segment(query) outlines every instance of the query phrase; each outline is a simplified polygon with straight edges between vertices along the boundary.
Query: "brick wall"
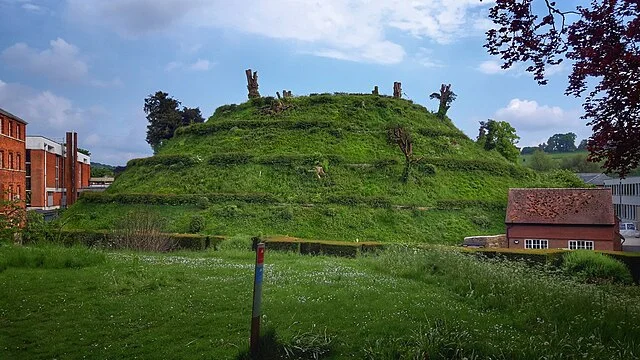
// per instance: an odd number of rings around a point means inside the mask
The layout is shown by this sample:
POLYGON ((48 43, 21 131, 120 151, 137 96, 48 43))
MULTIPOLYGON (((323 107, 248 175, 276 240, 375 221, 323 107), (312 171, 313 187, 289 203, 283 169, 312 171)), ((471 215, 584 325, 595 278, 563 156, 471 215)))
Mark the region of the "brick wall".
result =
POLYGON ((548 240, 548 248, 569 248, 569 240, 581 240, 594 241, 594 250, 620 250, 621 246, 620 241, 617 235, 617 226, 611 225, 612 226, 566 225, 546 225, 524 224, 513 224, 507 226, 508 248, 525 248, 525 239, 543 239, 548 240))
POLYGON ((25 199, 26 195, 26 179, 25 164, 26 148, 24 140, 25 124, 24 124, 2 114, 0 114, 0 190, 3 194, 10 191, 13 196, 17 196, 21 199, 25 199))

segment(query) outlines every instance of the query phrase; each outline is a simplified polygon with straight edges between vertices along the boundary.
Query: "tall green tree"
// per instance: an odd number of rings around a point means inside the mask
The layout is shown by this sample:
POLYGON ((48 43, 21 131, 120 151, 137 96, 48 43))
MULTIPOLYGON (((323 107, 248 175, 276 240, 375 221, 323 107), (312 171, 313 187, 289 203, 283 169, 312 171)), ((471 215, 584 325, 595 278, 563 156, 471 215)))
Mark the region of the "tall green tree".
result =
POLYGON ((574 133, 570 132, 565 134, 555 134, 547 140, 547 144, 544 150, 548 153, 557 153, 572 152, 576 151, 575 141, 577 136, 574 133))
POLYGON ((557 165, 550 155, 546 154, 543 150, 536 150, 527 162, 528 166, 537 171, 549 171, 555 169, 557 165))
POLYGON ((588 144, 588 140, 587 139, 583 139, 579 144, 577 149, 580 151, 586 151, 587 149, 588 144))
POLYGON ((430 99, 435 99, 439 101, 439 106, 437 114, 439 118, 444 118, 452 103, 452 102, 456 100, 457 96, 451 89, 451 84, 445 85, 447 84, 442 84, 439 93, 435 92, 430 95, 430 99))
POLYGON ((154 94, 148 96, 145 100, 144 110, 147 115, 146 117, 149 122, 147 129, 147 135, 146 140, 156 152, 161 145, 167 140, 172 138, 176 129, 183 126, 188 126, 194 123, 203 123, 204 119, 199 108, 192 108, 184 107, 180 111, 181 102, 171 97, 165 92, 159 91, 154 94))
POLYGON ((202 123, 204 122, 204 118, 203 118, 200 110, 198 107, 194 108, 183 107, 181 111, 182 126, 187 126, 196 123, 202 123))
POLYGON ((182 125, 182 115, 179 109, 181 103, 164 92, 159 91, 154 94, 149 96, 145 99, 144 110, 147 115, 146 117, 148 121, 146 141, 151 145, 155 154, 163 142, 173 137, 175 130, 182 125))
POLYGON ((518 161, 520 152, 516 146, 517 143, 520 138, 517 136, 516 131, 508 122, 489 119, 488 121, 481 121, 477 143, 486 150, 496 150, 504 157, 508 160, 514 162, 518 161))

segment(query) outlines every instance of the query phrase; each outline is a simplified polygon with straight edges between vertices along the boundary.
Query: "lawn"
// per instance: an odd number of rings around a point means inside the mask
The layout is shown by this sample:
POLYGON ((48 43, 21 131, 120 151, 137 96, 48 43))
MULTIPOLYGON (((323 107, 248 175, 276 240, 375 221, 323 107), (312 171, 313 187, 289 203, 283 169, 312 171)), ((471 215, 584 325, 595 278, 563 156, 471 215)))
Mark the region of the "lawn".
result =
MULTIPOLYGON (((263 321, 278 349, 295 353, 297 358, 358 359, 440 359, 458 358, 527 359, 637 359, 640 353, 640 289, 636 286, 582 284, 549 269, 532 267, 525 264, 485 259, 438 247, 425 250, 397 247, 380 254, 355 258, 313 257, 267 251, 263 303, 263 321)), ((250 251, 234 249, 243 241, 231 241, 220 251, 163 254, 97 251, 80 248, 39 247, 27 248, 0 247, 0 359, 151 358, 240 359, 248 344, 254 255, 250 251)))

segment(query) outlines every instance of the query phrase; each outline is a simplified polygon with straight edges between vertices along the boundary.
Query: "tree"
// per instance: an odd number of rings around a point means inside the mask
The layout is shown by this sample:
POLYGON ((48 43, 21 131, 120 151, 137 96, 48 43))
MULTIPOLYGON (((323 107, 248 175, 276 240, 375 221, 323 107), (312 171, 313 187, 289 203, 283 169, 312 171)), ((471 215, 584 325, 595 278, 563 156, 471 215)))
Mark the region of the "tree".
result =
POLYGON ((400 125, 395 125, 388 128, 387 133, 387 140, 389 144, 398 146, 402 152, 405 158, 405 166, 401 180, 405 183, 408 181, 410 173, 411 167, 414 163, 416 163, 421 159, 415 159, 413 155, 413 143, 412 138, 408 130, 404 127, 400 125))
POLYGON ((80 153, 84 154, 88 156, 91 156, 91 152, 88 150, 81 148, 77 148, 77 151, 80 153))
POLYGON ((202 123, 204 122, 204 118, 203 118, 200 110, 198 107, 194 108, 183 107, 182 111, 181 112, 182 126, 187 126, 196 123, 202 123))
POLYGON ((589 6, 579 6, 574 9, 561 9, 554 0, 496 0, 489 13, 489 17, 497 27, 487 32, 487 40, 485 46, 490 54, 500 56, 503 61, 502 68, 507 69, 517 63, 528 63, 527 69, 542 86, 547 83, 546 72, 549 66, 559 65, 565 58, 572 61, 572 68, 565 94, 580 97, 587 91, 583 105, 584 113, 583 117, 592 128, 593 134, 588 141, 589 158, 593 161, 604 161, 604 168, 609 172, 616 172, 623 177, 640 164, 640 61, 640 7, 637 0, 592 0, 589 6), (540 14, 533 9, 543 9, 540 14), (541 7, 533 7, 534 3, 541 7))
POLYGON ((435 92, 430 95, 430 99, 435 99, 439 100, 439 108, 437 114, 440 118, 444 118, 451 104, 458 97, 451 89, 451 84, 446 85, 442 83, 441 87, 440 92, 435 92))
POLYGON ((158 91, 153 95, 149 95, 145 100, 144 110, 147 115, 146 117, 148 121, 146 141, 151 145, 155 153, 162 144, 168 139, 172 138, 175 131, 182 123, 182 115, 179 110, 180 102, 174 99, 164 92, 158 91))
POLYGON ((144 110, 148 121, 146 141, 150 144, 154 151, 157 152, 158 148, 167 140, 173 137, 175 130, 182 126, 188 126, 194 123, 202 123, 204 121, 199 108, 189 108, 184 106, 182 110, 178 110, 181 102, 171 97, 165 92, 158 91, 153 95, 149 95, 145 100, 144 110))
POLYGON ((0 244, 3 242, 13 242, 16 238, 16 234, 19 234, 26 217, 26 212, 23 201, 17 197, 12 197, 8 191, 0 192, 0 244))
POLYGON ((588 140, 586 139, 582 139, 580 143, 577 148, 578 151, 586 151, 587 149, 588 140))
POLYGON ((547 140, 547 144, 544 149, 546 153, 558 153, 573 152, 577 149, 575 145, 576 134, 570 132, 565 134, 555 134, 547 140))
POLYGON ((573 155, 565 157, 561 160, 560 168, 580 173, 594 173, 603 171, 598 163, 588 161, 588 156, 583 153, 578 153, 573 155))
POLYGON ((491 150, 495 149, 504 157, 510 161, 514 162, 518 161, 520 152, 516 146, 517 143, 520 138, 516 135, 516 131, 508 122, 489 119, 488 121, 481 121, 477 143, 486 150, 491 150))
POLYGON ((547 154, 542 150, 536 150, 531 157, 527 163, 528 166, 537 171, 547 171, 555 169, 557 166, 553 159, 547 154))

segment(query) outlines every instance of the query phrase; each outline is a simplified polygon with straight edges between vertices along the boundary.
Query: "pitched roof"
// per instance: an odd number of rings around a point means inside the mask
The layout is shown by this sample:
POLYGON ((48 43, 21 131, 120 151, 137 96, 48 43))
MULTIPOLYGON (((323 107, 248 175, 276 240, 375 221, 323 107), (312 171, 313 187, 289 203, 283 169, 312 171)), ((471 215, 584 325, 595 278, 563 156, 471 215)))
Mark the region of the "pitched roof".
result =
POLYGON ((614 178, 610 177, 603 173, 577 173, 576 175, 582 179, 585 183, 590 184, 601 186, 605 186, 605 180, 609 180, 614 178))
POLYGON ((591 225, 615 225, 615 217, 612 202, 612 194, 610 188, 563 188, 541 189, 509 189, 509 199, 505 223, 536 224, 568 224, 591 225))
POLYGON ((1 114, 15 120, 25 124, 25 125, 28 124, 25 120, 22 119, 17 116, 12 114, 5 110, 1 108, 0 109, 0 114, 1 114))

